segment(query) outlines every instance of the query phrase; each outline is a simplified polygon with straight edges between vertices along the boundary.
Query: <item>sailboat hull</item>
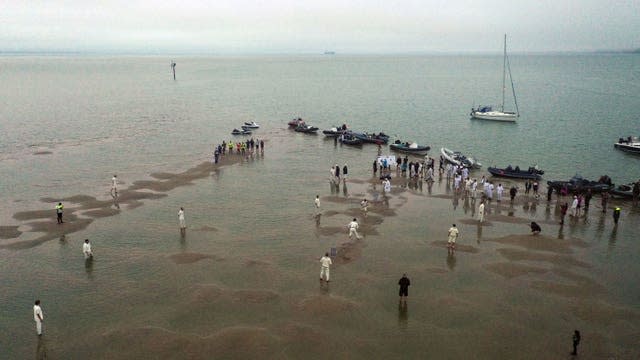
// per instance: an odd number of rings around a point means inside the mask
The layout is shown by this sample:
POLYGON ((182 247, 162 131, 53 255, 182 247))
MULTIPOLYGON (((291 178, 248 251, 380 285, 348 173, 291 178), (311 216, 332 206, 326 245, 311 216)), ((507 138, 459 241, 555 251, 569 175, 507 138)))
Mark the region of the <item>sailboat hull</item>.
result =
POLYGON ((488 112, 472 111, 470 115, 475 119, 487 120, 507 122, 516 122, 518 115, 515 113, 510 112, 490 111, 488 112))

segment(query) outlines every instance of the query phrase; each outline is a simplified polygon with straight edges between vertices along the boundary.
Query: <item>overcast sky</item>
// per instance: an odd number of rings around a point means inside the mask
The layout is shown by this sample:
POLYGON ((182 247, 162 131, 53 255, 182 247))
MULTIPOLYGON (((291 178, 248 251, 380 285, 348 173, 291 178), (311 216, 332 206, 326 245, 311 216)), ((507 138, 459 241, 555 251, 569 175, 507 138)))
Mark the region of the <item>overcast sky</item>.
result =
POLYGON ((178 52, 201 53, 316 53, 331 50, 342 53, 491 52, 501 51, 503 33, 508 33, 510 52, 573 51, 640 48, 640 0, 405 0, 298 0, 212 0, 208 1, 176 0, 0 0, 0 51, 97 51, 155 53, 178 52))

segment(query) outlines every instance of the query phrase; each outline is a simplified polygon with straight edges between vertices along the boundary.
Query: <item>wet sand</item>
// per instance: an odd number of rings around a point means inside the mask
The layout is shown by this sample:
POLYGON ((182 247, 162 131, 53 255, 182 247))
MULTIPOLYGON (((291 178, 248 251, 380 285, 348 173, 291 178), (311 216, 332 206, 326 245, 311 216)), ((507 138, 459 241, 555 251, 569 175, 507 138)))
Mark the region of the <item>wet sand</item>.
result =
MULTIPOLYGON (((154 200, 166 197, 168 192, 180 186, 193 185, 193 181, 208 177, 220 167, 232 165, 246 160, 238 154, 222 156, 219 163, 204 162, 183 172, 174 174, 168 173, 155 173, 151 175, 155 180, 146 180, 134 181, 132 185, 127 188, 118 191, 118 196, 108 200, 100 200, 93 196, 80 194, 59 199, 48 197, 41 198, 42 203, 50 204, 50 210, 40 210, 24 211, 13 214, 14 219, 22 222, 21 226, 27 226, 26 233, 40 233, 41 235, 31 240, 19 240, 23 232, 17 231, 17 227, 1 226, 0 238, 14 240, 0 244, 0 249, 18 250, 25 249, 40 245, 51 240, 58 239, 62 236, 86 229, 95 219, 118 215, 121 211, 134 209, 143 205, 145 200, 154 200), (63 224, 57 224, 56 219, 55 206, 59 201, 64 204, 63 224)), ((213 227, 204 231, 212 231, 213 227)))

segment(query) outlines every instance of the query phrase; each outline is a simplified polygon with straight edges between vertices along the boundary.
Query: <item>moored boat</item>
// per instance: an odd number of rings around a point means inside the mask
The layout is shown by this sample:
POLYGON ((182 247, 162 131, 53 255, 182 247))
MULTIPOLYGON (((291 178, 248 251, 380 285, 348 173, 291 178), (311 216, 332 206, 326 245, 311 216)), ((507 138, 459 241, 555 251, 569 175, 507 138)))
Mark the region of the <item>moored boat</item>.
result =
POLYGON ((617 197, 630 199, 633 198, 634 188, 637 194, 640 194, 640 180, 635 183, 624 184, 616 186, 613 190, 610 191, 610 194, 617 197))
POLYGON ((352 132, 353 136, 361 140, 365 143, 386 144, 388 143, 389 138, 390 137, 382 132, 378 134, 374 133, 370 134, 366 132, 352 132))
POLYGON ((335 137, 339 136, 348 131, 347 128, 346 124, 341 125, 343 126, 338 127, 334 127, 322 131, 325 136, 330 137, 335 137))
POLYGON ((545 171, 539 170, 536 166, 532 167, 529 167, 528 170, 522 170, 517 166, 513 168, 509 166, 505 168, 487 167, 488 172, 497 177, 513 178, 518 179, 527 179, 540 180, 545 171))
POLYGON ((420 155, 425 155, 430 150, 430 146, 421 146, 414 142, 401 142, 400 140, 396 140, 395 142, 389 145, 390 149, 396 151, 404 153, 420 155))
POLYGON ((565 187, 569 193, 574 192, 586 192, 588 189, 595 193, 602 192, 608 192, 614 188, 614 184, 612 184, 611 179, 606 175, 602 176, 598 181, 592 181, 585 179, 579 175, 576 175, 567 181, 547 181, 548 186, 552 188, 557 191, 565 187))
POLYGON ((362 140, 354 136, 353 135, 353 134, 349 132, 346 132, 340 136, 339 139, 340 142, 346 145, 359 146, 363 144, 362 140))
POLYGON ((254 121, 250 122, 245 122, 243 126, 243 128, 245 127, 251 129, 256 129, 261 127, 254 121))
POLYGON ((622 151, 635 154, 640 154, 640 139, 634 136, 630 136, 625 139, 624 138, 620 138, 617 143, 614 144, 614 147, 622 151))
POLYGON ((233 135, 249 135, 253 133, 249 130, 244 130, 246 129, 241 130, 237 129, 233 129, 231 133, 233 135))
POLYGON ((305 125, 305 121, 301 118, 296 118, 288 122, 288 126, 291 128, 295 128, 301 125, 305 125))
POLYGON ((320 128, 309 125, 304 124, 298 126, 294 129, 296 132, 309 133, 316 133, 319 129, 320 128))
POLYGON ((479 168, 483 165, 472 157, 468 157, 459 152, 450 150, 445 147, 441 148, 441 153, 444 159, 449 162, 455 165, 462 166, 470 168, 479 168))

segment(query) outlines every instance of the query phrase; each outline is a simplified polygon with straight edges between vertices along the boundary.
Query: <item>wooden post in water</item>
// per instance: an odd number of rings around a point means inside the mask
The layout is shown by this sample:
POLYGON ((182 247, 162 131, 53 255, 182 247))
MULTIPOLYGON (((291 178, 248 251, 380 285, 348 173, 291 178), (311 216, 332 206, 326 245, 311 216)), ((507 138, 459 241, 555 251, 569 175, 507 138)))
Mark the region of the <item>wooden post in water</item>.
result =
POLYGON ((171 63, 171 67, 173 72, 173 77, 175 81, 176 79, 175 70, 176 64, 173 60, 171 63))

